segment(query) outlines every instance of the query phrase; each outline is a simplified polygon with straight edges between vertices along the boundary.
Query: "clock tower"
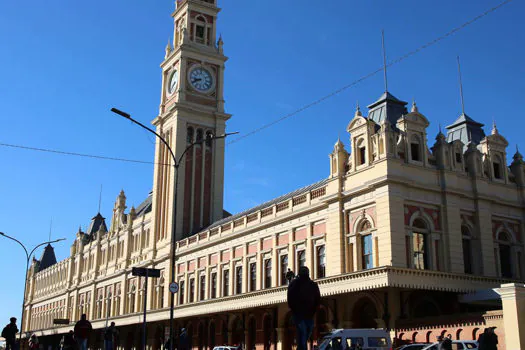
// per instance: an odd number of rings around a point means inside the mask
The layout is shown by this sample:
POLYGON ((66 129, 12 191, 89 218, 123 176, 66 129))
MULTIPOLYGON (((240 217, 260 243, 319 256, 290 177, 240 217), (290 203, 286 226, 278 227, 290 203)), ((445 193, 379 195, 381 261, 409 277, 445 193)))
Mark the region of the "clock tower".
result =
MULTIPOLYGON (((176 0, 176 9, 172 15, 174 22, 174 40, 167 45, 165 58, 161 65, 162 71, 162 84, 159 114, 153 121, 158 133, 165 137, 178 159, 192 141, 205 139, 209 135, 221 135, 225 133, 226 122, 231 116, 224 112, 223 83, 225 60, 222 38, 216 39, 216 23, 219 10, 215 0, 176 0)), ((176 226, 177 240, 198 230, 223 217, 224 149, 224 138, 197 144, 186 153, 178 169, 179 173, 176 226)), ((164 145, 157 141, 155 156, 153 207, 155 214, 155 230, 158 240, 170 237, 174 179, 172 160, 168 151, 164 145)))

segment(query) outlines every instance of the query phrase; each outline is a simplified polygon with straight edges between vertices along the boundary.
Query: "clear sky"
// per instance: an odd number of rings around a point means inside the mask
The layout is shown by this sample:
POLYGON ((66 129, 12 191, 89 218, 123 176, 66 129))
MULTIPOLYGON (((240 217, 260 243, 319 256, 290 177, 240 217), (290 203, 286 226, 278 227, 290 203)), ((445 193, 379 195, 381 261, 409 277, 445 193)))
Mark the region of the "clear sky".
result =
MULTIPOLYGON (((96 0, 84 1, 48 0, 44 1, 0 1, 0 142, 149 161, 153 161, 154 139, 144 131, 109 112, 113 106, 123 109, 148 124, 158 113, 161 77, 160 63, 163 59, 165 46, 173 32, 171 14, 174 9, 174 0, 96 0)), ((430 1, 342 0, 320 1, 278 0, 256 1, 220 0, 219 32, 223 35, 225 53, 228 57, 225 86, 226 111, 233 114, 227 129, 244 134, 293 111, 381 67, 381 29, 385 30, 388 60, 393 60, 440 36, 498 4, 501 0, 430 1)), ((433 46, 391 67, 388 72, 389 92, 408 102, 415 98, 421 111, 431 122, 428 132, 429 144, 433 145, 439 124, 449 125, 461 112, 457 74, 456 56, 461 55, 466 111, 471 117, 485 124, 488 133, 494 118, 501 134, 509 140, 509 160, 518 142, 525 153, 523 111, 525 84, 525 35, 523 27, 524 1, 515 0, 433 46)), ((16 237, 31 247, 47 239, 52 218, 52 238, 68 238, 55 246, 58 260, 66 257, 79 225, 85 228, 97 212, 100 186, 103 185, 101 213, 110 219, 115 199, 121 189, 125 190, 129 206, 139 204, 152 188, 153 166, 83 158, 0 147, 0 231, 16 237)), ((227 147, 225 175, 225 209, 235 213, 326 177, 329 171, 328 155, 339 135, 348 148, 347 124, 353 116, 356 100, 364 107, 378 98, 384 91, 382 73, 376 75, 274 126, 227 147)), ((0 324, 7 324, 9 316, 19 317, 23 286, 24 256, 21 248, 0 237, 0 324)))

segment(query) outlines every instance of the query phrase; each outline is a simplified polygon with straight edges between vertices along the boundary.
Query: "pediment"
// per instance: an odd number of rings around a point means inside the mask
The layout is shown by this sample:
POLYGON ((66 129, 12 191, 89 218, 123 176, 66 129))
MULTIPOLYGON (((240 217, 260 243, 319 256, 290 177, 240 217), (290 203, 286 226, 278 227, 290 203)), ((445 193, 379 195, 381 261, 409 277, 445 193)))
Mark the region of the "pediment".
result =
POLYGON ((429 126, 429 122, 427 118, 422 114, 418 112, 412 112, 405 115, 398 119, 398 123, 403 121, 404 120, 412 122, 420 125, 425 127, 425 128, 429 126))
POLYGON ((365 117, 361 116, 355 116, 353 120, 351 120, 347 127, 347 131, 350 132, 350 131, 367 124, 367 120, 365 117))

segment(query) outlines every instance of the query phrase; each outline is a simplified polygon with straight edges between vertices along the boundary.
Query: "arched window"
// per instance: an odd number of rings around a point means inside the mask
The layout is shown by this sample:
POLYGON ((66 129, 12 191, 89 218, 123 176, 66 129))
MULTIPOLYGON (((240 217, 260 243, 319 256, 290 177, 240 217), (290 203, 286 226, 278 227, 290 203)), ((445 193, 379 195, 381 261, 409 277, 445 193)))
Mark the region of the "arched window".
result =
POLYGON ((500 267, 501 273, 501 277, 508 278, 513 278, 512 267, 512 258, 511 241, 512 243, 511 236, 506 232, 500 232, 498 238, 499 260, 500 267))
POLYGON ((418 218, 414 221, 412 225, 413 229, 412 234, 412 242, 413 262, 414 268, 419 269, 426 269, 430 268, 430 264, 429 247, 430 243, 428 238, 429 234, 428 226, 424 220, 418 218))
POLYGON ((412 134, 410 146, 411 154, 411 159, 414 161, 422 161, 421 150, 421 142, 418 136, 412 134))
POLYGON ((288 255, 285 254, 280 256, 280 276, 281 280, 280 283, 281 285, 285 285, 288 283, 288 279, 287 281, 286 277, 288 266, 288 255))
POLYGON ((194 129, 192 127, 188 127, 187 130, 187 143, 192 143, 194 138, 194 129))
POLYGON ((357 165, 361 165, 365 164, 366 160, 366 148, 365 141, 366 140, 362 139, 357 142, 357 165))
POLYGON ((369 269, 374 267, 373 258, 373 252, 372 235, 370 231, 371 225, 368 220, 364 220, 360 225, 359 232, 361 244, 360 246, 361 263, 362 269, 369 269))
POLYGON ((464 259, 464 272, 467 274, 471 274, 473 273, 472 262, 472 252, 471 235, 470 230, 466 225, 462 225, 461 229, 462 235, 463 261, 464 259))
POLYGON ((207 22, 205 17, 201 15, 198 15, 195 19, 193 34, 194 32, 194 41, 200 44, 205 44, 207 41, 207 22))

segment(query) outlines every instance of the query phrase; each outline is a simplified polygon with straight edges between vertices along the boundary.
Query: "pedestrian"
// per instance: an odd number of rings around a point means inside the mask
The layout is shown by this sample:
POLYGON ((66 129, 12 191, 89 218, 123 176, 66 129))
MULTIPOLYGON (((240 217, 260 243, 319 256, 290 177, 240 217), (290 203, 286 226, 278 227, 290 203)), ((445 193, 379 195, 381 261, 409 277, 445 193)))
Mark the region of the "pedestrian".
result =
POLYGON ((484 332, 478 337, 479 350, 497 350, 498 346, 498 338, 494 331, 495 327, 491 327, 489 328, 485 328, 484 332))
POLYGON ((74 350, 75 348, 74 334, 73 330, 70 330, 68 333, 63 336, 60 342, 60 349, 63 350, 74 350))
POLYGON ((92 330, 92 325, 87 319, 86 314, 82 314, 80 320, 75 324, 74 331, 74 335, 77 346, 79 350, 87 350, 87 342, 90 334, 92 330))
POLYGON ((285 276, 286 279, 288 284, 290 284, 293 279, 294 279, 295 275, 293 271, 292 271, 289 267, 285 276))
POLYGON ((104 338, 105 350, 114 350, 116 347, 118 340, 118 331, 115 326, 115 322, 111 322, 110 326, 105 330, 104 334, 104 338))
POLYGON ((16 323, 17 319, 15 317, 11 317, 10 319, 10 323, 5 326, 2 331, 1 335, 5 340, 5 349, 8 350, 12 350, 16 349, 16 335, 18 331, 18 329, 16 323))
POLYGON ((189 350, 189 341, 186 330, 185 328, 182 328, 179 337, 179 347, 176 349, 181 350, 189 350))
POLYGON ((28 343, 29 347, 30 350, 38 350, 40 346, 38 338, 36 335, 36 334, 33 333, 30 338, 28 343))
POLYGON ((452 350, 452 338, 451 334, 448 334, 447 337, 444 338, 441 344, 440 350, 452 350))
POLYGON ((290 284, 288 288, 287 298, 289 307, 291 309, 294 322, 296 326, 297 338, 297 350, 307 350, 307 342, 311 335, 314 323, 314 316, 320 304, 320 291, 317 283, 311 280, 309 276, 309 270, 305 265, 299 268, 299 275, 290 284))

